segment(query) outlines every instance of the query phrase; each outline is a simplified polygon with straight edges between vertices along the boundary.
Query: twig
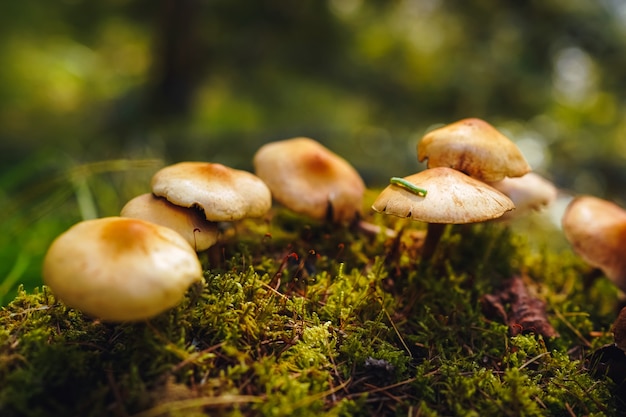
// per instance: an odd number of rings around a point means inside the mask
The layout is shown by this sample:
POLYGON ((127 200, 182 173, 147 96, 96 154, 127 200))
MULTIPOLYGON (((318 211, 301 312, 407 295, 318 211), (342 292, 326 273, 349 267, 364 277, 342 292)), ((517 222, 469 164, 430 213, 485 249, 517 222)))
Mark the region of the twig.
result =
POLYGON ((547 355, 550 353, 546 351, 530 359, 517 368, 520 370, 524 368, 542 357, 547 355))
POLYGON ((408 346, 405 342, 397 327, 387 311, 384 306, 381 300, 378 301, 381 303, 381 307, 383 311, 393 328, 395 332, 401 343, 411 358, 413 357, 411 352, 408 346))
POLYGON ((591 343, 581 334, 579 330, 574 327, 565 317, 558 309, 554 308, 554 312, 557 317, 582 341, 585 345, 587 347, 591 347, 591 343))
POLYGON ((216 397, 204 397, 174 401, 158 405, 154 407, 133 415, 132 417, 156 417, 168 414, 173 412, 202 407, 216 407, 229 406, 235 404, 258 403, 264 401, 264 397, 259 396, 241 395, 231 395, 227 394, 216 397))

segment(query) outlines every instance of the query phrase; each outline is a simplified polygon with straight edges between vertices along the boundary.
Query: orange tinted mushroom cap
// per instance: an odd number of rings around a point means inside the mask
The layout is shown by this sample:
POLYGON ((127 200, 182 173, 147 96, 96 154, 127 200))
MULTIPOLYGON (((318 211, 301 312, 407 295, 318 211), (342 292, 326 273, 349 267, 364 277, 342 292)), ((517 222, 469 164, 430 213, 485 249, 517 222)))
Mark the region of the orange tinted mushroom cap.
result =
POLYGON ((580 196, 573 199, 567 207, 562 219, 563 232, 577 254, 589 264, 602 270, 611 281, 622 291, 626 291, 626 232, 626 211, 615 203, 599 198, 591 196, 580 196))
POLYGON ((365 184, 356 170, 344 159, 311 138, 300 137, 266 144, 256 152, 253 160, 256 174, 268 185, 275 200, 291 210, 319 220, 329 219, 337 223, 349 223, 361 214, 365 184))
POLYGON ((426 191, 426 195, 419 195, 405 188, 392 184, 388 186, 383 190, 375 201, 372 207, 375 211, 429 223, 456 224, 479 222, 496 218, 502 216, 506 212, 515 208, 513 202, 503 194, 487 184, 472 178, 459 171, 449 168, 439 167, 422 171, 404 178, 405 180, 426 191))
POLYGON ((530 172, 520 177, 505 178, 498 182, 490 183, 492 187, 500 191, 511 199, 515 205, 516 209, 511 212, 507 213, 502 217, 509 218, 518 217, 530 211, 537 211, 548 206, 557 199, 558 190, 553 183, 533 172, 530 172))
POLYGON ((623 307, 620 311, 617 318, 613 324, 612 329, 614 336, 614 341, 616 346, 621 350, 626 351, 626 307, 623 307))
POLYGON ((492 182, 499 181, 506 177, 516 177, 521 176, 531 171, 529 164, 517 146, 509 139, 488 123, 480 119, 474 118, 468 118, 445 126, 427 133, 419 143, 417 149, 419 162, 428 159, 428 168, 441 167, 447 167, 455 169, 481 181, 492 182))
POLYGON ((77 223, 54 240, 45 255, 42 272, 44 281, 65 304, 100 319, 114 321, 131 321, 147 319, 175 306, 183 297, 189 286, 202 278, 202 269, 195 251, 181 235, 169 228, 138 219, 109 217, 77 223))
POLYGON ((120 212, 120 216, 141 219, 173 229, 183 236, 188 243, 198 251, 202 251, 212 246, 217 242, 219 234, 218 230, 217 223, 206 220, 204 213, 200 210, 194 207, 188 208, 175 205, 167 201, 165 198, 157 197, 150 193, 146 193, 138 196, 127 202, 120 212))
POLYGON ((221 221, 234 221, 250 217, 260 217, 267 213, 271 207, 271 192, 263 181, 255 175, 249 172, 235 169, 217 163, 199 162, 181 162, 163 168, 154 174, 152 181, 152 190, 155 195, 165 198, 173 204, 184 207, 197 207, 203 210, 207 220, 216 222, 221 221))

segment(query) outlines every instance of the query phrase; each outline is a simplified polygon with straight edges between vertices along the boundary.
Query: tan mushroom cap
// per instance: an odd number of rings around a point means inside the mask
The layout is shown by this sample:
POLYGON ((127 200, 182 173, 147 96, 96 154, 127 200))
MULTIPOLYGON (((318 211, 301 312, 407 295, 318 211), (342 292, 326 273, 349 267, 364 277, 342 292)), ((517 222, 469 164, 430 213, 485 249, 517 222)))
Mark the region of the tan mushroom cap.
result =
POLYGON ((626 245, 626 211, 615 203, 599 198, 591 196, 580 196, 573 199, 567 207, 562 219, 563 232, 577 254, 590 265, 601 269, 614 284, 623 291, 626 291, 626 245))
POLYGON ((626 352, 626 307, 623 307, 620 311, 617 318, 614 322, 611 329, 614 334, 614 341, 616 346, 622 350, 626 352))
POLYGON ((319 220, 330 218, 337 223, 346 223, 351 221, 361 213, 365 189, 365 185, 359 174, 348 162, 313 139, 300 137, 265 144, 257 151, 253 160, 256 174, 268 185, 275 200, 294 211, 319 220))
POLYGON ((428 168, 441 167, 449 167, 463 172, 472 177, 482 181, 491 182, 499 181, 505 177, 518 177, 530 172, 531 168, 518 147, 509 139, 488 123, 480 119, 474 118, 467 118, 427 133, 418 144, 418 158, 420 162, 428 158, 428 168))
POLYGON ((197 251, 202 251, 212 246, 217 242, 219 234, 217 224, 206 220, 204 215, 199 209, 178 206, 168 202, 165 198, 157 197, 150 193, 146 193, 138 196, 127 202, 120 212, 120 216, 141 219, 167 227, 171 228, 183 236, 188 243, 197 251))
POLYGON ((217 163, 199 162, 181 162, 161 169, 152 177, 152 190, 155 195, 165 198, 172 203, 184 207, 199 207, 204 211, 206 219, 210 221, 233 221, 251 217, 260 217, 267 213, 271 207, 271 192, 262 180, 250 172, 234 169, 217 163))
POLYGON ((181 235, 169 228, 138 219, 110 217, 77 223, 57 238, 47 251, 43 265, 43 280, 60 299, 68 305, 100 319, 114 321, 132 321, 150 318, 176 305, 183 297, 189 286, 202 277, 202 268, 195 252, 181 235))
POLYGON ((496 218, 515 208, 511 200, 503 194, 486 184, 451 168, 440 167, 424 170, 419 173, 405 177, 407 181, 427 191, 426 196, 420 196, 400 186, 392 184, 385 188, 375 201, 372 207, 375 211, 429 223, 458 224, 478 222, 496 218))
POLYGON ((549 205, 556 200, 558 191, 552 182, 533 172, 530 172, 520 177, 510 178, 505 178, 498 182, 490 183, 491 186, 509 197, 515 205, 516 209, 510 213, 506 213, 503 217, 517 217, 531 210, 539 210, 549 205))

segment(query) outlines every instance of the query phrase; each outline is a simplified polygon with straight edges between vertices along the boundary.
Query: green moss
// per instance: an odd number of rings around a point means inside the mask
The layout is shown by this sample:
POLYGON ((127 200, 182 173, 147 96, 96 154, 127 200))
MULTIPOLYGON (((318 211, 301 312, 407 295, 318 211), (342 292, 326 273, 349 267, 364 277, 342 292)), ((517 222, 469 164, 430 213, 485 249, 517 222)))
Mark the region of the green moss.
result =
POLYGON ((415 261, 423 228, 397 219, 374 219, 401 232, 397 240, 342 229, 335 230, 280 211, 270 225, 252 222, 241 225, 217 253, 201 254, 206 270, 203 282, 191 288, 181 305, 147 322, 115 324, 98 322, 62 305, 45 287, 29 293, 21 290, 13 301, 0 311, 0 415, 5 416, 79 415, 83 416, 166 415, 286 416, 455 415, 503 415, 528 416, 617 414, 612 382, 602 377, 593 378, 584 360, 593 349, 611 340, 608 331, 617 302, 616 291, 603 279, 593 282, 582 279, 588 270, 576 257, 532 246, 513 229, 500 224, 450 227, 431 263, 422 265, 415 261), (484 314, 481 296, 496 291, 503 280, 516 274, 527 275, 535 293, 548 302, 548 317, 562 337, 546 340, 533 333, 510 337, 506 324, 484 314))

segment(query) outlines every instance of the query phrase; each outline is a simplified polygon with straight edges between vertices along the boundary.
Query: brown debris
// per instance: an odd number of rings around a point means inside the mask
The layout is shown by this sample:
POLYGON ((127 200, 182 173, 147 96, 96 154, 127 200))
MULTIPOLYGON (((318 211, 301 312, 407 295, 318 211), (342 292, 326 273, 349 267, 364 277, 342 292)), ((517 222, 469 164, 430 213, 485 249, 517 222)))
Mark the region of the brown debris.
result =
POLYGON ((509 326, 509 331, 512 336, 524 333, 532 332, 547 337, 558 337, 559 335, 547 319, 545 302, 533 297, 529 292, 521 277, 516 276, 505 281, 503 286, 496 294, 487 294, 482 297, 483 307, 485 314, 489 317, 498 316, 504 320, 509 326))

